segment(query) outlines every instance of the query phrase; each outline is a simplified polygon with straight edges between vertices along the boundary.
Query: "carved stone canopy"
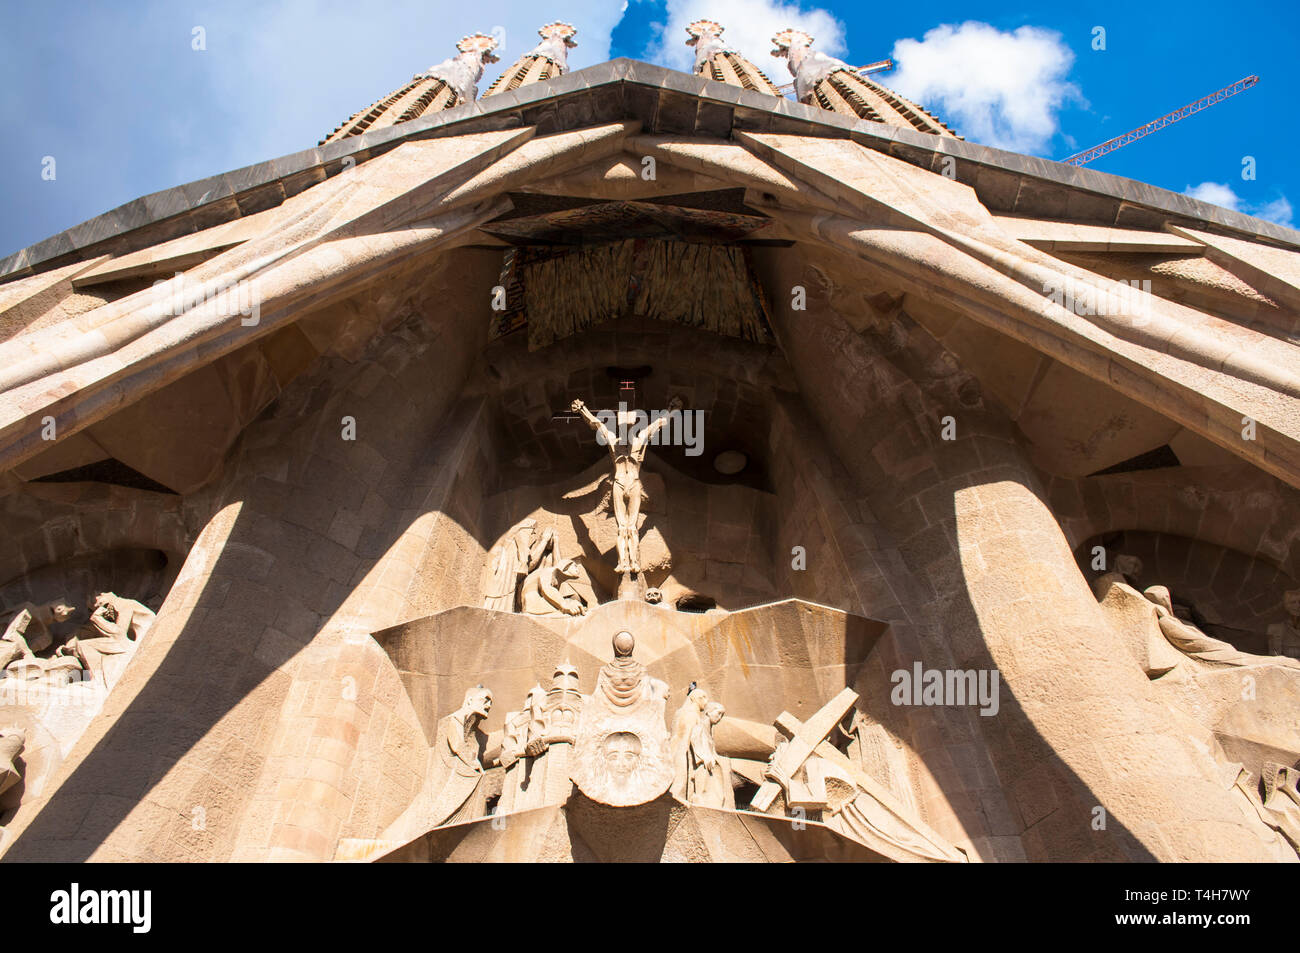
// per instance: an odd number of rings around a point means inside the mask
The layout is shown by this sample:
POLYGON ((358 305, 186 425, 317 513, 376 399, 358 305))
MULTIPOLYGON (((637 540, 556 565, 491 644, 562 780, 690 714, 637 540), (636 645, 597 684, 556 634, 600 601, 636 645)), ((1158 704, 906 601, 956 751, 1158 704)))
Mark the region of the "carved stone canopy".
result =
POLYGON ((482 227, 483 231, 516 245, 581 245, 635 238, 673 238, 696 242, 732 242, 754 237, 754 233, 771 226, 771 219, 746 204, 742 188, 638 200, 595 201, 524 193, 511 193, 512 210, 482 227))

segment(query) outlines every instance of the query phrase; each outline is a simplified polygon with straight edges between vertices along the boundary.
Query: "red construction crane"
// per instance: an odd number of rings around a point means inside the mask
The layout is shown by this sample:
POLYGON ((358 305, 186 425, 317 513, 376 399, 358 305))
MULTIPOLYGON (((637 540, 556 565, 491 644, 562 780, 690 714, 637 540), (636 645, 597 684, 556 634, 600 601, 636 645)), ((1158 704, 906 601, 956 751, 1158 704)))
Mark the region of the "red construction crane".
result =
POLYGON ((1255 85, 1259 82, 1259 75, 1251 75, 1146 124, 1085 151, 1073 155, 1061 161, 1076 166, 1081 166, 1101 156, 1174 123, 1255 85))
MULTIPOLYGON (((863 76, 872 73, 892 70, 895 64, 890 58, 860 67, 854 70, 859 76, 863 76)), ((777 91, 783 95, 794 89, 795 83, 791 82, 777 87, 777 91)))

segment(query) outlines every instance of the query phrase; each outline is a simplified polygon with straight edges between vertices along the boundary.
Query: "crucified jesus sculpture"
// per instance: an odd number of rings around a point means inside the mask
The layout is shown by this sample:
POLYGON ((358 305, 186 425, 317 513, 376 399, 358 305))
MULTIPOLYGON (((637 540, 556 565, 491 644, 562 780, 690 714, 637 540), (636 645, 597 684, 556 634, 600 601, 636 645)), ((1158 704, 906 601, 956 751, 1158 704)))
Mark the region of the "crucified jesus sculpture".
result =
MULTIPOLYGON (((643 429, 623 440, 588 410, 582 400, 574 399, 570 409, 582 416, 608 447, 614 467, 612 497, 617 534, 618 573, 640 574, 639 541, 637 524, 644 493, 640 476, 640 470, 649 442, 671 419, 668 415, 657 417, 643 429)), ((619 431, 626 433, 638 418, 634 412, 620 411, 618 418, 619 431)), ((670 411, 680 411, 683 405, 680 397, 674 397, 669 404, 670 411)))

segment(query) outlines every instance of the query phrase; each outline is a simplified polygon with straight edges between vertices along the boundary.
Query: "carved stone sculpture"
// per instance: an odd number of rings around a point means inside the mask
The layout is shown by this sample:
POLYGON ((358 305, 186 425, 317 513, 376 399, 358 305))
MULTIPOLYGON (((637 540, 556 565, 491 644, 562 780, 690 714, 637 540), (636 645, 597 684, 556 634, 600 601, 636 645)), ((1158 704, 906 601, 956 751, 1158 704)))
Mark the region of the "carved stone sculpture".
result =
POLYGON ((17 609, 0 636, 0 669, 5 667, 18 658, 35 659, 36 653, 46 651, 53 643, 52 625, 66 621, 77 611, 65 598, 43 604, 22 603, 17 609))
POLYGON ((1104 599, 1111 585, 1115 583, 1121 583, 1136 587, 1138 578, 1144 569, 1143 561, 1138 557, 1126 554, 1117 554, 1112 563, 1112 568, 1095 579, 1092 585, 1094 593, 1099 601, 1104 599))
POLYGON ((786 738, 776 746, 766 773, 766 779, 751 803, 752 808, 766 813, 778 793, 784 792, 788 808, 819 811, 824 824, 884 856, 903 861, 942 862, 965 862, 965 855, 898 802, 884 786, 855 767, 845 755, 832 746, 826 737, 853 707, 859 696, 847 687, 804 723, 785 711, 775 722, 777 730, 786 738))
POLYGON ((802 103, 813 103, 817 86, 834 74, 844 72, 857 79, 857 73, 850 64, 838 58, 812 48, 813 37, 803 31, 788 29, 777 33, 772 40, 775 48, 772 52, 773 56, 786 58, 789 71, 794 80, 796 97, 802 103))
POLYGON ((4 793, 21 779, 21 769, 16 765, 16 760, 24 748, 25 744, 25 733, 22 729, 15 727, 8 727, 0 730, 0 794, 4 793))
POLYGON ((915 104, 859 75, 856 69, 842 60, 811 48, 813 37, 800 30, 786 29, 773 36, 773 56, 787 58, 790 73, 794 78, 796 96, 800 102, 821 107, 846 115, 941 135, 952 135, 945 125, 915 104))
POLYGON ((798 768, 790 772, 792 738, 784 738, 777 743, 763 777, 779 784, 784 794, 787 811, 811 813, 818 819, 823 820, 841 810, 857 793, 853 779, 842 765, 837 765, 815 753, 808 756, 798 768))
POLYGON ((389 96, 352 115, 321 140, 321 144, 337 142, 370 131, 375 131, 472 102, 477 97, 477 82, 482 76, 484 64, 498 62, 493 52, 497 45, 495 38, 479 33, 463 37, 457 44, 457 55, 414 75, 409 82, 389 96))
POLYGON ((551 686, 546 690, 537 685, 529 692, 524 710, 507 714, 500 759, 505 771, 501 797, 497 807, 497 814, 511 813, 566 802, 572 791, 571 774, 579 719, 588 700, 579 691, 577 670, 566 660, 555 667, 551 686))
POLYGON ((545 744, 574 743, 577 723, 584 704, 584 697, 579 690, 578 672, 573 665, 566 661, 556 666, 552 686, 548 689, 545 708, 546 728, 545 744))
POLYGON ((684 802, 712 808, 735 809, 735 804, 730 767, 726 758, 719 755, 713 737, 714 728, 726 712, 721 703, 710 701, 704 689, 692 690, 674 718, 672 746, 675 773, 672 788, 673 795, 684 802))
POLYGON ((1188 659, 1171 644, 1159 628, 1157 608, 1137 589, 1125 582, 1117 581, 1112 572, 1094 581, 1094 587, 1101 609, 1109 624, 1120 634, 1133 658, 1149 679, 1158 679, 1182 665, 1188 665, 1188 659))
POLYGON ((132 651, 135 645, 147 632, 155 616, 154 612, 139 601, 119 596, 111 592, 100 592, 89 601, 90 619, 80 635, 74 636, 57 650, 58 655, 76 658, 85 669, 98 675, 103 673, 102 656, 123 654, 132 651))
MULTIPOLYGON (((580 414, 609 450, 614 469, 612 487, 612 504, 618 532, 617 543, 618 563, 615 571, 627 574, 641 573, 638 521, 642 504, 646 496, 639 473, 652 437, 670 421, 669 416, 660 416, 638 432, 632 430, 637 418, 633 412, 623 411, 617 415, 618 435, 588 410, 582 400, 576 399, 570 404, 573 411, 580 414)), ((680 398, 674 396, 669 405, 671 411, 680 411, 683 405, 680 398)))
POLYGON ((577 560, 569 559, 557 565, 543 566, 533 571, 525 578, 520 592, 521 611, 525 614, 537 616, 584 616, 588 608, 586 601, 570 583, 581 575, 577 560))
POLYGON ((429 78, 441 80, 455 97, 442 108, 447 108, 473 101, 477 96, 477 83, 482 76, 485 64, 495 63, 499 59, 493 52, 498 45, 495 38, 479 33, 461 38, 457 45, 458 55, 433 66, 421 74, 416 74, 415 79, 429 78))
POLYGON ((1161 632, 1172 645, 1185 655, 1206 662, 1219 665, 1238 666, 1257 664, 1273 664, 1300 668, 1300 660, 1291 658, 1271 656, 1260 656, 1242 652, 1229 643, 1210 637, 1195 626, 1178 618, 1174 613, 1169 590, 1163 586, 1150 586, 1144 592, 1144 596, 1155 605, 1161 632))
POLYGON ((560 72, 567 71, 567 53, 569 49, 578 46, 573 38, 577 31, 573 26, 559 21, 555 21, 539 28, 538 33, 542 40, 528 54, 533 57, 545 58, 560 68, 560 72))
POLYGON ((1261 783, 1262 787, 1262 806, 1270 826, 1282 834, 1296 851, 1300 853, 1300 770, 1267 760, 1263 766, 1261 783))
POLYGON ((492 84, 484 95, 485 97, 564 74, 568 71, 567 51, 578 45, 573 38, 578 30, 571 25, 558 20, 539 28, 538 33, 542 41, 503 72, 492 84))
POLYGON ((528 756, 533 759, 531 770, 535 780, 530 782, 531 791, 526 801, 527 805, 563 803, 572 791, 571 773, 578 722, 587 700, 580 692, 578 674, 573 665, 566 661, 556 666, 551 687, 547 691, 544 710, 544 731, 540 738, 530 738, 528 756))
POLYGON ((667 792, 674 777, 664 716, 668 686, 649 675, 644 665, 632 658, 635 642, 631 633, 623 630, 613 638, 614 659, 599 670, 595 690, 584 707, 578 724, 573 781, 588 798, 614 807, 645 803, 667 792))
POLYGON ((1287 621, 1270 625, 1267 631, 1269 652, 1271 655, 1284 656, 1294 659, 1300 659, 1300 589, 1285 591, 1283 598, 1284 605, 1289 617, 1287 621))
POLYGON ((461 706, 439 722, 434 750, 435 756, 433 768, 437 773, 434 800, 427 817, 428 826, 438 826, 451 820, 471 798, 484 772, 480 756, 487 740, 479 726, 491 710, 492 692, 479 684, 466 692, 461 706))
POLYGON ((412 837, 436 827, 481 815, 486 807, 486 797, 476 795, 485 772, 482 760, 489 740, 480 725, 490 712, 493 699, 491 691, 480 684, 466 691, 460 707, 439 721, 432 746, 428 754, 428 772, 420 791, 402 814, 389 825, 381 838, 351 845, 361 855, 408 841, 412 837))
POLYGON ((494 549, 491 558, 491 573, 486 585, 484 608, 507 612, 518 611, 520 584, 531 571, 557 562, 553 530, 538 531, 536 519, 528 518, 518 523, 494 549))
POLYGON ((1123 576, 1128 583, 1133 584, 1143 571, 1144 565, 1142 560, 1137 556, 1126 554, 1117 554, 1113 563, 1115 570, 1123 576))
POLYGON ((775 96, 779 94, 769 78, 761 70, 738 51, 722 40, 723 26, 714 21, 702 19, 693 22, 685 28, 689 35, 686 44, 695 48, 694 72, 707 78, 775 96))
POLYGON ((501 796, 496 812, 502 814, 542 805, 541 799, 533 796, 539 786, 533 770, 533 758, 545 752, 545 710, 546 690, 536 684, 527 694, 522 710, 507 713, 499 761, 505 772, 501 796))
POLYGON ((1259 780, 1239 762, 1232 761, 1216 740, 1211 740, 1207 753, 1213 760, 1213 775, 1219 784, 1226 788, 1247 827, 1264 848, 1272 853, 1274 861, 1290 863, 1298 860, 1293 836, 1296 832, 1293 828, 1288 834, 1287 813, 1284 806, 1285 794, 1279 799, 1276 786, 1279 781, 1286 782, 1268 769, 1280 766, 1266 762, 1264 771, 1274 783, 1272 789, 1265 783, 1266 793, 1261 795, 1259 780), (1271 810, 1264 804, 1271 794, 1273 807, 1283 810, 1271 810))
POLYGON ((685 699, 674 715, 671 736, 671 748, 674 761, 674 778, 671 790, 674 796, 683 801, 687 800, 688 777, 688 748, 691 734, 703 716, 703 711, 708 702, 708 696, 705 691, 696 687, 696 683, 692 682, 685 699))
POLYGON ((851 761, 866 774, 883 783, 902 806, 913 815, 920 816, 912 788, 906 755, 889 731, 881 724, 855 708, 848 728, 841 728, 848 740, 846 753, 851 761))
POLYGON ((530 740, 539 737, 543 728, 544 705, 546 692, 539 684, 530 689, 525 699, 524 709, 506 714, 500 762, 505 767, 524 757, 529 747, 530 740))

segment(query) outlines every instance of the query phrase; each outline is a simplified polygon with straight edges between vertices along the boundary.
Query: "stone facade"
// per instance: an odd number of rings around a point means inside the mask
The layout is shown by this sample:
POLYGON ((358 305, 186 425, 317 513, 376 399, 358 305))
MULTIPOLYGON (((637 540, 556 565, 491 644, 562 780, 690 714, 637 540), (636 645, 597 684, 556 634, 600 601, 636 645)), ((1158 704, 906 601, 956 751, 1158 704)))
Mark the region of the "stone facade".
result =
MULTIPOLYGON (((422 109, 349 121, 320 148, 149 197, 0 261, 0 615, 9 665, 0 681, 2 851, 7 860, 705 860, 1086 861, 1297 860, 1287 799, 1300 751, 1300 598, 1300 361, 1300 234, 1136 183, 975 146, 896 96, 892 113, 836 107, 851 82, 838 60, 803 78, 807 102, 790 103, 701 20, 702 76, 622 61, 568 73, 573 27, 554 23, 490 96, 473 101, 453 60, 416 77, 422 109), (530 335, 528 302, 548 274, 573 274, 622 228, 632 245, 618 272, 563 288, 601 319, 530 335), (609 442, 621 407, 663 428, 609 442), (112 594, 153 611, 146 627, 101 610, 112 594), (35 616, 63 598, 74 612, 47 625, 35 616), (727 260, 726 281, 697 263, 727 260)), ((798 79, 811 38, 788 34, 778 44, 798 79)), ((461 41, 475 80, 491 39, 461 41)))

